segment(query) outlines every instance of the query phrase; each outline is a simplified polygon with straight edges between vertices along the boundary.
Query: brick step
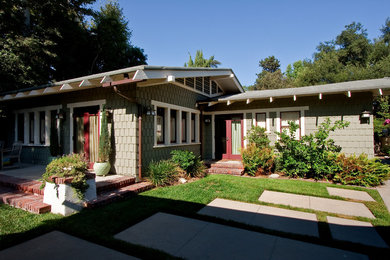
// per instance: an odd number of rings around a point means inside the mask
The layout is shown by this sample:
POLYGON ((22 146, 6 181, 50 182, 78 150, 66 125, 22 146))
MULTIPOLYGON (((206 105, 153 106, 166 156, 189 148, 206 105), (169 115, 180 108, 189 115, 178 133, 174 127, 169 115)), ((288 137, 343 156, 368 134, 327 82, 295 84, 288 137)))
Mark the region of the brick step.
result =
POLYGON ((244 169, 244 165, 243 167, 242 163, 213 163, 208 166, 211 168, 227 168, 240 169, 244 169))
POLYGON ((25 193, 5 187, 0 187, 0 203, 4 203, 13 207, 22 209, 29 212, 37 214, 41 214, 46 213, 51 211, 51 206, 47 204, 43 203, 43 196, 41 195, 25 193))
POLYGON ((44 190, 39 188, 40 187, 42 183, 38 181, 26 179, 18 178, 6 175, 0 174, 0 185, 5 187, 9 187, 16 190, 23 192, 34 193, 32 194, 42 195, 44 194, 44 190))
POLYGON ((134 184, 137 178, 131 177, 122 176, 114 179, 109 179, 102 181, 96 182, 96 184, 97 194, 101 194, 106 192, 109 191, 118 189, 134 184))
POLYGON ((243 174, 244 168, 227 168, 214 167, 210 168, 206 171, 210 174, 224 174, 235 175, 239 176, 243 174))
POLYGON ((108 204, 114 201, 122 199, 139 193, 153 188, 155 186, 149 182, 140 182, 128 186, 122 187, 118 189, 113 190, 104 192, 100 194, 99 194, 97 199, 89 202, 84 205, 88 208, 92 208, 108 204))

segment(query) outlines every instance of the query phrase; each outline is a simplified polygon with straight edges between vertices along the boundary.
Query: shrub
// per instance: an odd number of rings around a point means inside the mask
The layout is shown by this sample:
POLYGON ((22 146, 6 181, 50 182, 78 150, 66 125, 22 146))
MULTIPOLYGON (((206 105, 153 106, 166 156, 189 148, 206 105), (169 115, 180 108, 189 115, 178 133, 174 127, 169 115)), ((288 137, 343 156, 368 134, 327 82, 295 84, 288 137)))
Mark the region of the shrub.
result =
POLYGON ((270 141, 266 133, 266 129, 259 126, 253 126, 249 131, 248 129, 247 136, 244 138, 250 143, 256 144, 255 145, 256 147, 261 148, 265 147, 269 147, 270 141))
POLYGON ((280 155, 278 159, 278 164, 281 170, 291 177, 311 177, 317 179, 327 178, 332 176, 337 169, 334 163, 335 156, 334 153, 340 152, 341 148, 340 146, 335 145, 335 141, 329 138, 330 133, 334 131, 348 126, 350 122, 336 121, 332 127, 330 119, 326 119, 318 128, 318 130, 313 134, 303 136, 300 140, 296 140, 295 133, 299 126, 293 122, 289 122, 289 134, 285 130, 281 133, 277 133, 280 138, 276 145, 280 155))
POLYGON ((254 176, 265 173, 266 174, 270 174, 274 168, 275 162, 275 155, 272 148, 268 147, 258 148, 255 143, 250 143, 247 148, 243 149, 241 154, 243 163, 245 170, 249 175, 254 176))
POLYGON ((101 131, 100 135, 99 140, 98 162, 108 162, 111 151, 111 146, 108 128, 107 116, 105 106, 103 108, 102 114, 101 131))
POLYGON ((343 154, 339 154, 335 160, 336 164, 339 168, 337 172, 333 175, 333 181, 338 183, 345 184, 364 186, 376 186, 382 184, 384 180, 388 179, 390 172, 390 167, 381 163, 378 159, 368 159, 367 155, 363 154, 359 156, 352 155, 348 157, 343 154))
POLYGON ((156 186, 164 186, 172 184, 176 182, 180 173, 180 168, 173 161, 169 160, 164 160, 156 162, 153 161, 149 164, 148 175, 149 180, 156 186))
POLYGON ((188 174, 192 177, 201 177, 205 176, 205 167, 199 156, 196 156, 193 152, 185 150, 173 150, 171 153, 172 157, 172 161, 175 163, 188 174))
POLYGON ((85 191, 87 190, 89 186, 86 181, 86 174, 88 167, 88 165, 84 158, 79 154, 71 154, 56 159, 47 165, 46 170, 41 179, 43 183, 42 182, 41 188, 45 187, 46 182, 52 183, 51 176, 59 177, 73 177, 71 184, 79 198, 83 200, 85 191))

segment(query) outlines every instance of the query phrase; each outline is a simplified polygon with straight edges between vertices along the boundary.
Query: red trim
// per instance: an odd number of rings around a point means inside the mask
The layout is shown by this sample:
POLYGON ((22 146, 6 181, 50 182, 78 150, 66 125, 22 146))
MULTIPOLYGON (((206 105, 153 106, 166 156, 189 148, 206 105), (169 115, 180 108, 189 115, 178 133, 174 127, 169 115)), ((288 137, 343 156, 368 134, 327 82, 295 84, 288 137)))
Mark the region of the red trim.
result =
POLYGON ((241 123, 241 148, 245 147, 244 146, 244 140, 243 125, 243 121, 242 119, 240 120, 225 120, 226 124, 226 153, 224 154, 222 154, 222 159, 229 159, 238 160, 242 160, 242 158, 240 154, 232 154, 232 121, 240 121, 241 123))
POLYGON ((116 86, 120 85, 127 84, 135 82, 140 82, 144 80, 141 80, 125 79, 121 80, 115 81, 103 83, 102 86, 103 87, 107 87, 116 86))

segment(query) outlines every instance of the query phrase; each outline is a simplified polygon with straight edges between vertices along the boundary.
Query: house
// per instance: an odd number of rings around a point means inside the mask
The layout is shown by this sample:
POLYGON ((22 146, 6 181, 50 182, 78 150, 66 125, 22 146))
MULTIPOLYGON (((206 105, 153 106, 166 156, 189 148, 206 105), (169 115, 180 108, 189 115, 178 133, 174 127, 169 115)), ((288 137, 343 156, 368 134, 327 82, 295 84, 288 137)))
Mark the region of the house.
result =
POLYGON ((151 160, 167 159, 173 149, 184 149, 192 151, 206 159, 239 159, 240 148, 246 146, 245 133, 254 125, 265 127, 271 140, 275 142, 277 137, 275 132, 287 127, 287 121, 295 121, 300 125, 299 136, 311 133, 328 117, 333 120, 345 120, 351 123, 348 128, 336 131, 332 136, 346 154, 365 153, 372 157, 374 148, 373 131, 372 102, 375 95, 381 95, 390 88, 390 78, 348 82, 309 87, 245 92, 231 69, 215 68, 195 68, 148 66, 143 65, 57 82, 43 86, 29 88, 0 94, 0 108, 5 110, 6 118, 1 121, 2 137, 9 146, 14 142, 23 142, 22 161, 33 163, 47 163, 47 159, 50 155, 50 128, 57 127, 62 153, 84 153, 91 163, 97 160, 98 141, 100 126, 100 113, 104 105, 109 112, 109 128, 111 132, 113 151, 113 172, 122 175, 138 176, 143 174, 151 160))

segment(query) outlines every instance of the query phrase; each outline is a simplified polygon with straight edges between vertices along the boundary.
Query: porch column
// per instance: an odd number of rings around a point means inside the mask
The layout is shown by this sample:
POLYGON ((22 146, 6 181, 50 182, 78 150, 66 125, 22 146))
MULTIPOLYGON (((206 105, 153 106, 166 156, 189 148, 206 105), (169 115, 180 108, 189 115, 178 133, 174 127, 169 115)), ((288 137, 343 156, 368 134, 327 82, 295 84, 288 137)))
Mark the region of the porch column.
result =
POLYGON ((214 161, 215 157, 215 115, 213 114, 212 113, 211 117, 212 139, 212 158, 214 161))

